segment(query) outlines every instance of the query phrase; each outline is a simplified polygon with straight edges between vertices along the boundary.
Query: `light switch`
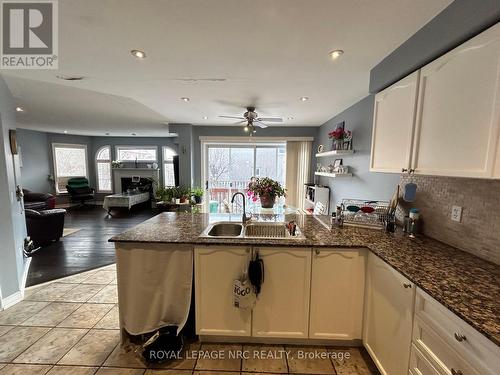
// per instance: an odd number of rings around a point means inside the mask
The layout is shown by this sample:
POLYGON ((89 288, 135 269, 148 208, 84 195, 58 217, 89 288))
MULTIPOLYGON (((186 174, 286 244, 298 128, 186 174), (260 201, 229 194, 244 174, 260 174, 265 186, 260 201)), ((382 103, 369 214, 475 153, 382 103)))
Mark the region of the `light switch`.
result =
POLYGON ((454 206, 456 205, 452 206, 451 219, 453 221, 457 222, 461 222, 462 214, 462 207, 460 206, 454 206))

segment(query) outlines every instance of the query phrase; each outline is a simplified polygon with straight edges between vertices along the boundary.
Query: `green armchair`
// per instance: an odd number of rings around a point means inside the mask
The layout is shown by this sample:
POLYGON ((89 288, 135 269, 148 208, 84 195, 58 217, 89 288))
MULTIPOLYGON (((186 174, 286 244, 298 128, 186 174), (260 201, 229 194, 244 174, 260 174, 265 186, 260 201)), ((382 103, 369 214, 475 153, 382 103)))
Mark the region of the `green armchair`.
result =
POLYGON ((70 196, 72 202, 77 202, 84 206, 86 201, 93 200, 95 196, 95 189, 90 187, 88 179, 85 177, 75 177, 69 179, 66 186, 68 192, 70 196))

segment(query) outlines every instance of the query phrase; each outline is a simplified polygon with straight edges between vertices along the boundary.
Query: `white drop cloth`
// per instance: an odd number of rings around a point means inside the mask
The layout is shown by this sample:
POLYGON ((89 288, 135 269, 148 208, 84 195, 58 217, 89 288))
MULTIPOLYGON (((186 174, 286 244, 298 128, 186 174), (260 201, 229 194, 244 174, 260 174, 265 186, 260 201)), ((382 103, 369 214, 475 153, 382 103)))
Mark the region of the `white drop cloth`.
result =
POLYGON ((176 244, 126 243, 116 243, 116 250, 118 294, 121 326, 130 334, 137 335, 153 331, 168 325, 177 325, 179 332, 187 320, 190 308, 193 272, 193 246, 176 244))

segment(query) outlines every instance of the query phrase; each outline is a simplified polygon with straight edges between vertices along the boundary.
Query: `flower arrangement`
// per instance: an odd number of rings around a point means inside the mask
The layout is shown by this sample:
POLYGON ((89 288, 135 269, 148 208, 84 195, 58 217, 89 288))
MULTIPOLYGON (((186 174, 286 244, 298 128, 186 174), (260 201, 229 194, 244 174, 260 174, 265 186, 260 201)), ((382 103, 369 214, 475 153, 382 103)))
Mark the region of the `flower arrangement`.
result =
POLYGON ((352 137, 352 132, 350 131, 346 131, 342 128, 341 127, 337 127, 336 129, 328 133, 328 137, 331 139, 337 140, 341 140, 348 139, 352 137))
POLYGON ((263 208, 272 208, 275 202, 276 197, 286 196, 286 191, 279 182, 267 177, 259 178, 253 177, 248 185, 248 189, 247 193, 248 197, 252 199, 253 202, 257 201, 259 197, 263 208))

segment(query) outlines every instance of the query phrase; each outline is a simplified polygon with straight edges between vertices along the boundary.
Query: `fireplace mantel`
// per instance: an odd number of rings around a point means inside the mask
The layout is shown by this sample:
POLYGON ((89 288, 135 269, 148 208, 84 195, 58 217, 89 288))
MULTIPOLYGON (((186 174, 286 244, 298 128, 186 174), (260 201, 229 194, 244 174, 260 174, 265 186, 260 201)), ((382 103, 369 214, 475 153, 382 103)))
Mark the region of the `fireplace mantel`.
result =
POLYGON ((117 193, 122 193, 122 188, 121 179, 124 178, 139 177, 144 178, 146 177, 151 178, 155 181, 159 182, 159 169, 145 168, 113 168, 113 172, 114 192, 117 193))

